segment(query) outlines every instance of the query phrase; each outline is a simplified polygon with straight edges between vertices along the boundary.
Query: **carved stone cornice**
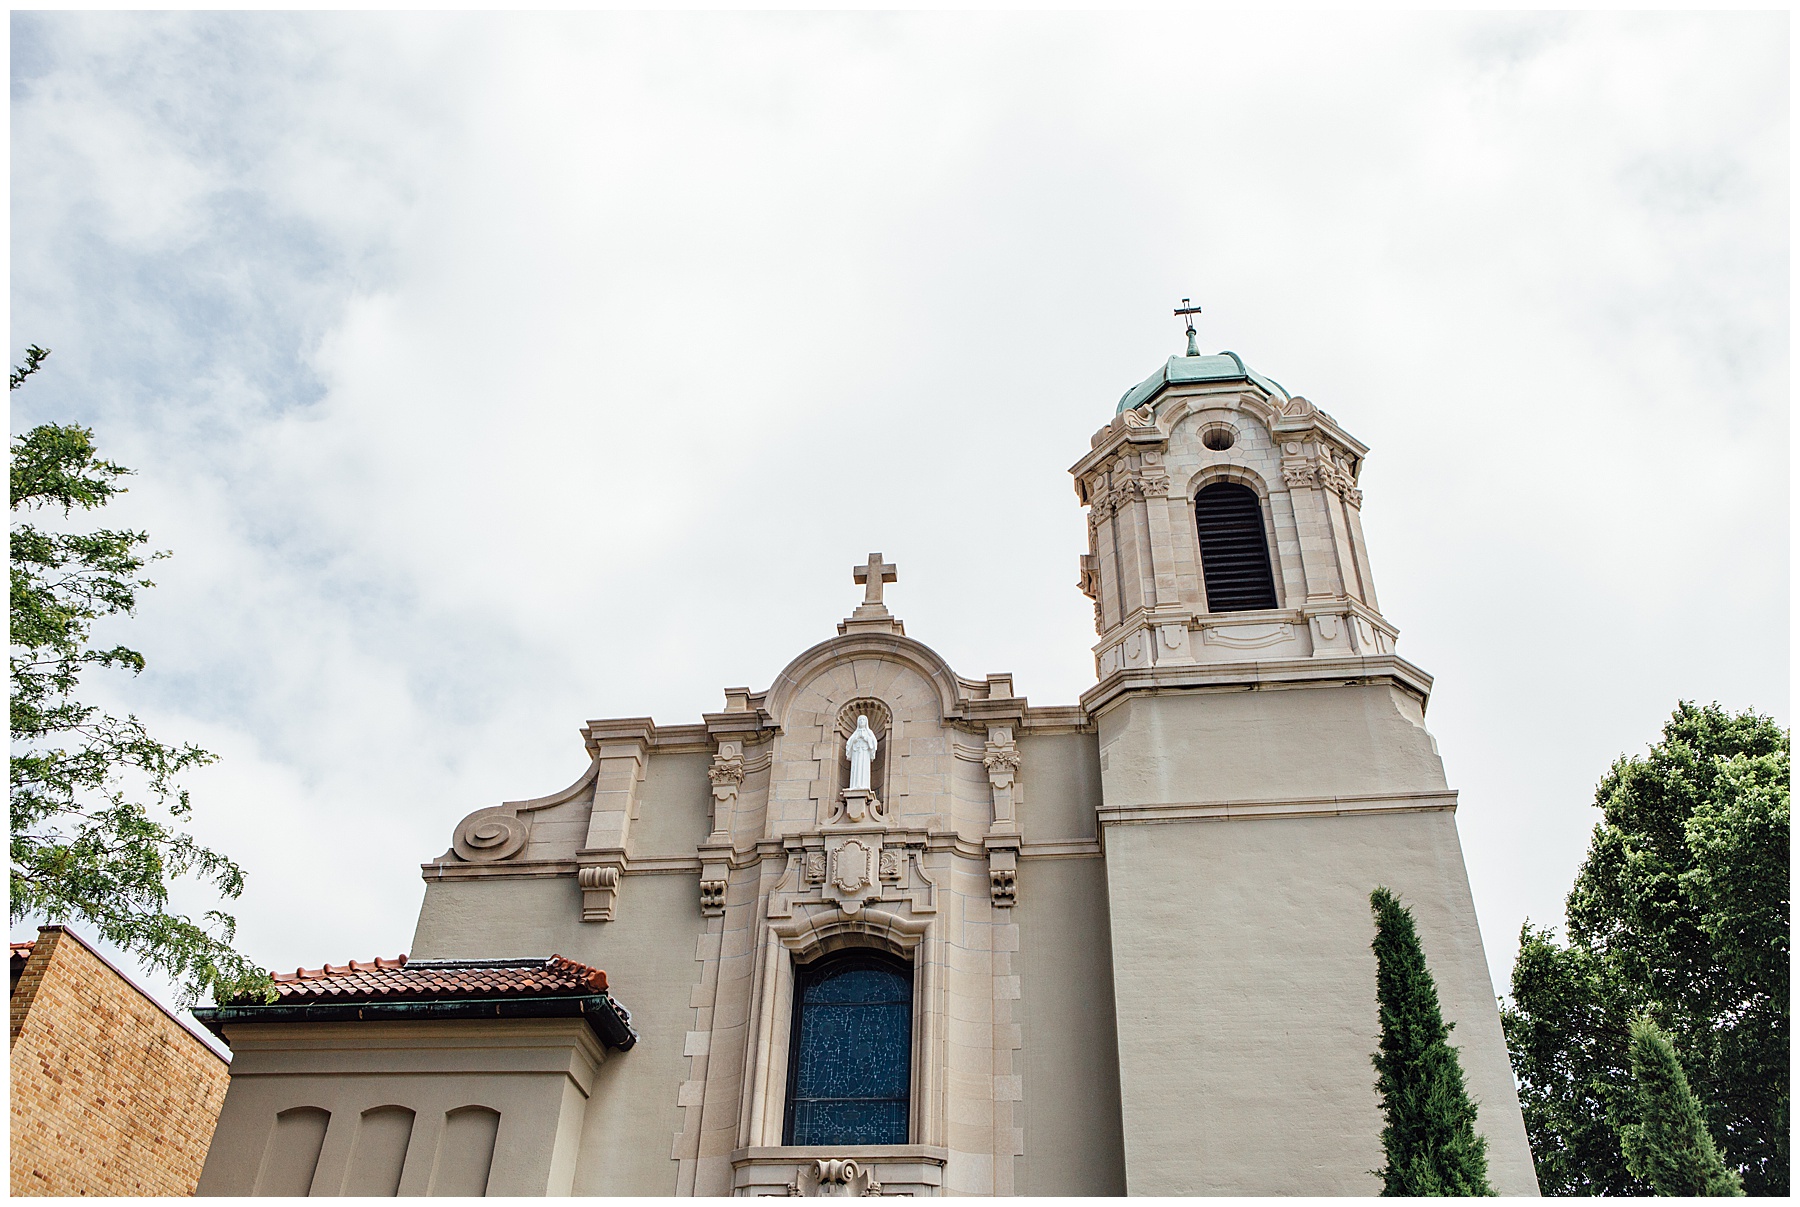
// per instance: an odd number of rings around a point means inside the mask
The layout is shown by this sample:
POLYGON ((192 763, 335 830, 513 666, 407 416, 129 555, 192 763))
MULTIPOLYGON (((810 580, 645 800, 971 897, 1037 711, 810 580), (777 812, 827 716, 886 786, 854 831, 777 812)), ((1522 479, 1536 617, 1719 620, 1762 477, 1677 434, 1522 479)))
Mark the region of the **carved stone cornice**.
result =
POLYGON ((657 741, 657 727, 653 719, 648 717, 589 720, 581 731, 590 749, 597 750, 603 745, 635 744, 644 752, 657 741))

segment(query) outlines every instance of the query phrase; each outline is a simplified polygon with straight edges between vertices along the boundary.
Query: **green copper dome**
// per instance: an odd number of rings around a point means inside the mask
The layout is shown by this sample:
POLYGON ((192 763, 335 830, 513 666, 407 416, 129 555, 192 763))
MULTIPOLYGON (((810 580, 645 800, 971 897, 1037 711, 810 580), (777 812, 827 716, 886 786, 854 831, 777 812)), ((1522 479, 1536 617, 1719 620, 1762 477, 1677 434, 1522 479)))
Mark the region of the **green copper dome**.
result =
POLYGON ((1171 356, 1166 365, 1123 395, 1115 412, 1120 413, 1139 406, 1155 397, 1165 386, 1189 383, 1242 380, 1248 381, 1286 402, 1290 397, 1286 390, 1277 383, 1250 370, 1234 352, 1225 351, 1215 355, 1193 355, 1171 356))

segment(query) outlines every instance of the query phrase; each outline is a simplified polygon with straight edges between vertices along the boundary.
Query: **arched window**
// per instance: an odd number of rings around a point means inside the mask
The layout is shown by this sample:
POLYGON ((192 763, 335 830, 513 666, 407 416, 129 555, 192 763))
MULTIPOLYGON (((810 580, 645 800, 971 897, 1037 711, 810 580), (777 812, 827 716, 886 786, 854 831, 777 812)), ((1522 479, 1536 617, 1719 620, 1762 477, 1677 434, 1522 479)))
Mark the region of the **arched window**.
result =
POLYGON ((1255 491, 1239 482, 1215 482, 1197 493, 1196 514, 1208 610, 1213 613, 1275 608, 1277 604, 1260 501, 1255 491))
POLYGON ((827 956, 797 969, 784 1143, 791 1145, 852 1144, 906 1144, 909 1138, 912 974, 910 964, 872 950, 854 950, 827 956))

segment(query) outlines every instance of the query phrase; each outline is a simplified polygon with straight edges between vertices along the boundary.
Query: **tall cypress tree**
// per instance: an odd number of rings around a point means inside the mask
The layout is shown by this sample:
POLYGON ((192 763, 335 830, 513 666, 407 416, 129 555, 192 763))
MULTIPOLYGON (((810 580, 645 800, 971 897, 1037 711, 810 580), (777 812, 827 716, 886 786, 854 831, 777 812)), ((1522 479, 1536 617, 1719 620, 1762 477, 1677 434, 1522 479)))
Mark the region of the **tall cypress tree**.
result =
POLYGON ((1621 1128, 1621 1146, 1630 1172, 1654 1186, 1660 1196, 1743 1196, 1741 1178, 1725 1166, 1704 1121, 1700 1103, 1692 1091, 1668 1036, 1647 1018, 1640 1018, 1631 1025, 1630 1064, 1635 1084, 1638 1121, 1621 1128))
POLYGON ((1446 1042, 1453 1024, 1445 1024, 1410 911, 1388 890, 1378 886, 1370 897, 1377 927, 1373 947, 1377 960, 1377 995, 1381 1027, 1380 1050, 1373 1056, 1386 1122, 1382 1135, 1387 1165, 1381 1172, 1384 1196, 1461 1196, 1494 1195, 1486 1176, 1486 1140, 1475 1131, 1476 1107, 1467 1094, 1457 1052, 1446 1042))

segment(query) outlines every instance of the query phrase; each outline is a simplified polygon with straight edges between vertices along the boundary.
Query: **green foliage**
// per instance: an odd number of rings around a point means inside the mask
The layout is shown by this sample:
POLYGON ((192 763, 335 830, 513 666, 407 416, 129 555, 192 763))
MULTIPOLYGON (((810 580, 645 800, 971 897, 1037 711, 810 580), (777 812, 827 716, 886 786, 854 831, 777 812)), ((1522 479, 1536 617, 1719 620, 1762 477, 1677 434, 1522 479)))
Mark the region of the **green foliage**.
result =
POLYGON ((1457 1053, 1447 1042, 1453 1024, 1445 1024, 1410 911, 1386 888, 1376 888, 1370 899, 1376 922, 1377 994, 1381 1027, 1380 1049, 1373 1057, 1386 1120, 1382 1138, 1387 1164, 1381 1172, 1384 1196, 1493 1196, 1486 1178, 1486 1139, 1475 1132, 1476 1108, 1466 1091, 1457 1053))
POLYGON ((1654 1190, 1625 1160, 1616 1136, 1636 1121, 1640 1103, 1627 1058, 1632 1019, 1652 1014, 1667 1031, 1727 1165, 1737 1170, 1751 1195, 1784 1195, 1788 1192, 1789 904, 1789 737, 1768 718, 1682 702, 1646 756, 1617 760, 1596 791, 1603 817, 1568 900, 1568 946, 1559 945, 1548 930, 1525 925, 1504 1022, 1542 1190, 1547 1194, 1648 1194, 1654 1190))
MULTIPOLYGON (((117 481, 132 471, 97 456, 90 429, 46 423, 13 440, 11 448, 10 665, 11 678, 10 919, 85 920, 106 940, 181 980, 190 1003, 202 994, 268 996, 269 977, 231 948, 236 922, 216 909, 198 922, 168 910, 168 883, 183 876, 196 875, 229 899, 242 893, 243 872, 233 861, 197 843, 174 825, 192 811, 179 774, 215 758, 195 745, 169 746, 154 739, 135 716, 113 717, 76 697, 83 674, 92 667, 142 671, 144 657, 124 644, 95 649, 90 640, 94 621, 134 610, 137 590, 154 585, 140 574, 149 560, 146 532, 104 529, 82 532, 44 529, 20 517, 47 508, 70 514, 100 507, 125 488, 117 481)), ((38 369, 49 352, 33 346, 10 379, 14 390, 38 369)))
POLYGON ((1744 1195, 1739 1176, 1725 1167, 1704 1122, 1699 1102, 1695 1098, 1668 1036, 1646 1018, 1632 1021, 1629 1060, 1635 1082, 1634 1121, 1620 1130, 1621 1150, 1632 1175, 1652 1185, 1659 1195, 1727 1197, 1744 1195))

